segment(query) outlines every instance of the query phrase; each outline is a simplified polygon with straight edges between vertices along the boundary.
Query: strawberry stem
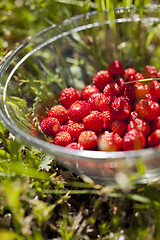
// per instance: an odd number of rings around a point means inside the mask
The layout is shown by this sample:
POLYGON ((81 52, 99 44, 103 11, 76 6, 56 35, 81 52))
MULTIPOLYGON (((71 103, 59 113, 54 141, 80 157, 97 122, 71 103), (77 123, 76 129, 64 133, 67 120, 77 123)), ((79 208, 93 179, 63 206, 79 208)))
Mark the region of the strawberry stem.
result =
POLYGON ((143 79, 137 80, 126 82, 125 81, 124 85, 137 82, 143 82, 147 81, 160 80, 160 78, 149 78, 147 79, 143 79))

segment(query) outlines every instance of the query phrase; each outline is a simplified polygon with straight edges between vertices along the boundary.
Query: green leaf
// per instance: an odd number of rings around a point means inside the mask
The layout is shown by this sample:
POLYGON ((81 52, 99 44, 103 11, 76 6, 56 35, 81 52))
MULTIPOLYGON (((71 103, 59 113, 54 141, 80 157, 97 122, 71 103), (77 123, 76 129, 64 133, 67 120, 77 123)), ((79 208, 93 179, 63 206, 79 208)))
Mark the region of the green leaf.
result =
POLYGON ((41 159, 40 168, 43 170, 49 171, 51 167, 51 165, 50 165, 53 160, 54 160, 53 157, 52 157, 48 155, 42 155, 41 159))

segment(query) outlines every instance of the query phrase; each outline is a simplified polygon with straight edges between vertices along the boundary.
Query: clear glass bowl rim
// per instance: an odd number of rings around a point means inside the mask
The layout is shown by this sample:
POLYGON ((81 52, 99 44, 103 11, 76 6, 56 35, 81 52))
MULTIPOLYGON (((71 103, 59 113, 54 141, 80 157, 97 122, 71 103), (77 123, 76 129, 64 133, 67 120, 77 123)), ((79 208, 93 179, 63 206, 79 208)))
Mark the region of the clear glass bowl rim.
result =
MULTIPOLYGON (((59 156, 65 154, 67 158, 71 157, 72 158, 76 157, 76 159, 80 159, 81 157, 85 158, 89 158, 96 161, 96 160, 103 161, 109 159, 115 160, 125 158, 123 159, 135 157, 143 157, 144 161, 146 156, 150 156, 153 154, 160 157, 160 149, 151 148, 141 149, 143 150, 129 151, 108 152, 85 150, 81 151, 79 150, 69 149, 56 145, 49 143, 34 137, 24 132, 11 122, 5 115, 2 108, 0 106, 0 119, 1 121, 7 129, 22 140, 27 144, 33 146, 37 148, 41 151, 52 155, 59 156)), ((57 27, 75 20, 82 18, 90 17, 90 16, 98 14, 98 10, 90 12, 75 16, 65 20, 62 23, 54 24, 44 29, 33 36, 23 43, 16 49, 10 55, 3 64, 0 69, 0 83, 1 85, 1 81, 3 76, 9 65, 17 54, 31 41, 35 38, 42 35, 46 32, 57 27)), ((138 9, 134 6, 130 7, 123 7, 115 8, 114 11, 118 13, 118 12, 135 10, 138 9)), ((155 10, 160 8, 160 5, 153 4, 155 5, 149 5, 143 8, 149 10, 155 10)), ((104 11, 107 13, 109 10, 104 11)), ((2 86, 0 85, 0 89, 2 86)))

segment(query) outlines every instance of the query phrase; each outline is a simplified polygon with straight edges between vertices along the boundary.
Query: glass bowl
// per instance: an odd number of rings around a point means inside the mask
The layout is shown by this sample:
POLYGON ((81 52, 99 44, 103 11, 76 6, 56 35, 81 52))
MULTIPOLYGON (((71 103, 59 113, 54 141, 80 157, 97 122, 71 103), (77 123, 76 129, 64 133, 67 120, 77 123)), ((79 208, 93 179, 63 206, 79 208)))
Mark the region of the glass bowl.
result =
POLYGON ((37 148, 41 151, 50 155, 58 162, 79 175, 86 175, 98 183, 110 185, 117 183, 122 184, 123 181, 129 180, 140 183, 148 183, 160 180, 160 149, 155 149, 151 148, 135 151, 104 152, 100 151, 91 151, 87 150, 83 151, 67 149, 47 142, 43 135, 38 130, 41 116, 47 114, 49 108, 58 103, 58 98, 62 89, 72 86, 80 90, 87 84, 91 82, 94 75, 98 70, 106 69, 109 63, 116 59, 120 60, 125 68, 130 67, 134 67, 140 72, 144 66, 150 64, 159 68, 160 54, 160 6, 152 6, 144 8, 118 8, 111 12, 99 13, 95 11, 68 19, 59 24, 50 26, 29 39, 21 45, 12 53, 1 67, 0 72, 0 118, 3 124, 14 134, 28 144, 37 148))

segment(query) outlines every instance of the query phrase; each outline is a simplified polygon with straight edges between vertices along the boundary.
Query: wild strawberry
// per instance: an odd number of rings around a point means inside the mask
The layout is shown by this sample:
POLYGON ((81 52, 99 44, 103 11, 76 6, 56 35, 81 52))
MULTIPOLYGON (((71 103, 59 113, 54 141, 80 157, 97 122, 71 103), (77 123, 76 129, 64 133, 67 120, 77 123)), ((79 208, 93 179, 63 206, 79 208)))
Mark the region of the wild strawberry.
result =
POLYGON ((135 101, 136 100, 145 98, 146 92, 146 88, 145 90, 144 84, 143 86, 140 82, 136 82, 134 83, 130 83, 125 86, 124 95, 128 97, 131 101, 135 101))
POLYGON ((64 147, 71 143, 72 142, 72 138, 70 134, 67 132, 60 132, 56 134, 54 139, 53 142, 55 144, 60 146, 64 146, 64 147))
POLYGON ((56 134, 60 131, 60 124, 58 120, 58 119, 51 117, 49 117, 47 118, 42 121, 40 126, 43 133, 49 136, 52 136, 56 134))
POLYGON ((130 77, 135 75, 136 74, 136 70, 133 68, 128 68, 124 70, 124 74, 123 75, 124 79, 128 80, 130 77))
POLYGON ((94 93, 100 93, 99 89, 95 86, 93 85, 88 85, 84 87, 81 92, 81 99, 87 101, 90 96, 94 93))
POLYGON ((128 119, 127 118, 128 122, 133 120, 137 118, 138 116, 137 112, 133 111, 130 113, 130 115, 128 119))
POLYGON ((69 119, 65 122, 65 125, 71 125, 75 123, 73 120, 69 119))
POLYGON ((146 144, 146 140, 143 134, 143 133, 140 132, 135 129, 133 129, 125 133, 124 137, 123 138, 123 149, 124 151, 135 150, 143 149, 144 148, 146 144))
POLYGON ((116 98, 112 103, 111 108, 111 116, 115 119, 120 120, 124 120, 128 117, 129 117, 131 111, 131 107, 130 102, 127 98, 121 97, 116 98))
POLYGON ((97 132, 101 132, 103 127, 103 122, 102 117, 100 112, 96 111, 92 111, 90 114, 83 119, 83 123, 85 128, 89 130, 91 130, 97 132))
POLYGON ((103 91, 103 94, 108 97, 109 96, 113 96, 118 97, 122 95, 123 93, 123 88, 121 87, 116 83, 110 83, 106 85, 103 91))
POLYGON ((160 98, 160 83, 157 81, 153 81, 149 82, 146 86, 147 86, 148 94, 151 94, 153 100, 156 101, 160 98))
POLYGON ((122 64, 117 60, 114 60, 113 62, 108 65, 108 70, 114 77, 121 76, 123 75, 124 71, 122 64))
POLYGON ((103 122, 103 129, 109 131, 111 130, 111 124, 112 120, 110 111, 103 111, 101 115, 103 122))
POLYGON ((139 118, 141 118, 147 121, 151 121, 158 116, 159 112, 159 104, 156 102, 151 101, 144 99, 140 99, 142 100, 139 100, 135 107, 135 111, 137 112, 139 118))
POLYGON ((107 98, 106 97, 103 93, 94 93, 89 97, 88 101, 87 101, 92 111, 97 111, 95 110, 99 111, 99 106, 101 101, 107 98))
POLYGON ((147 65, 143 68, 142 73, 145 79, 146 78, 156 78, 157 76, 157 71, 155 67, 150 65, 147 65))
POLYGON ((96 133, 94 131, 86 130, 88 131, 83 131, 80 135, 78 139, 78 143, 82 145, 84 148, 85 149, 93 149, 97 146, 98 142, 98 139, 96 133))
POLYGON ((65 125, 61 125, 60 127, 60 131, 58 132, 69 132, 69 125, 63 124, 65 125))
POLYGON ((128 82, 131 81, 137 81, 138 82, 140 80, 144 79, 144 76, 140 73, 136 73, 136 74, 131 76, 128 78, 128 82))
POLYGON ((156 130, 150 134, 147 140, 148 144, 148 147, 155 147, 160 145, 160 129, 158 129, 156 130))
POLYGON ((60 101, 61 105, 67 108, 68 108, 72 105, 71 104, 78 100, 80 100, 80 93, 75 88, 69 87, 71 88, 67 88, 63 89, 60 95, 60 101))
POLYGON ((68 112, 65 107, 64 107, 61 105, 56 105, 54 106, 50 109, 48 113, 48 117, 54 117, 58 119, 61 125, 62 124, 66 121, 67 121, 68 117, 68 112))
POLYGON ((100 135, 98 139, 98 149, 102 151, 108 151, 106 152, 115 151, 119 151, 122 147, 122 138, 116 133, 111 132, 106 131, 100 135))
POLYGON ((126 80, 123 78, 117 78, 119 79, 115 79, 115 81, 123 90, 124 91, 125 84, 126 80))
POLYGON ((125 133, 127 129, 127 125, 126 121, 122 120, 116 120, 112 121, 111 125, 111 129, 114 134, 116 133, 120 135, 121 136, 123 136, 125 133))
POLYGON ((81 146, 81 144, 74 142, 71 143, 66 146, 66 148, 71 149, 80 150, 84 150, 84 148, 85 147, 81 146))
POLYGON ((112 102, 114 101, 116 97, 112 96, 107 96, 109 97, 106 97, 100 101, 99 105, 99 109, 101 112, 105 111, 109 111, 111 107, 112 102))
POLYGON ((142 119, 138 118, 137 118, 134 120, 129 122, 128 127, 128 131, 133 130, 131 129, 136 129, 138 131, 142 132, 146 138, 149 134, 150 132, 150 126, 148 122, 142 119))
POLYGON ((75 123, 73 124, 68 126, 69 128, 68 127, 68 132, 69 132, 72 138, 78 138, 81 132, 83 132, 85 129, 84 124, 80 123, 75 123))
POLYGON ((157 130, 155 129, 160 129, 160 116, 157 117, 150 122, 151 130, 152 131, 157 130))
POLYGON ((68 111, 68 112, 70 119, 76 122, 81 122, 85 116, 89 115, 91 111, 89 104, 87 102, 80 100, 82 101, 75 101, 70 107, 68 111))
POLYGON ((107 84, 112 82, 113 80, 113 78, 109 71, 105 70, 100 70, 102 71, 97 72, 93 79, 93 83, 100 91, 104 91, 103 90, 106 85, 107 84))

